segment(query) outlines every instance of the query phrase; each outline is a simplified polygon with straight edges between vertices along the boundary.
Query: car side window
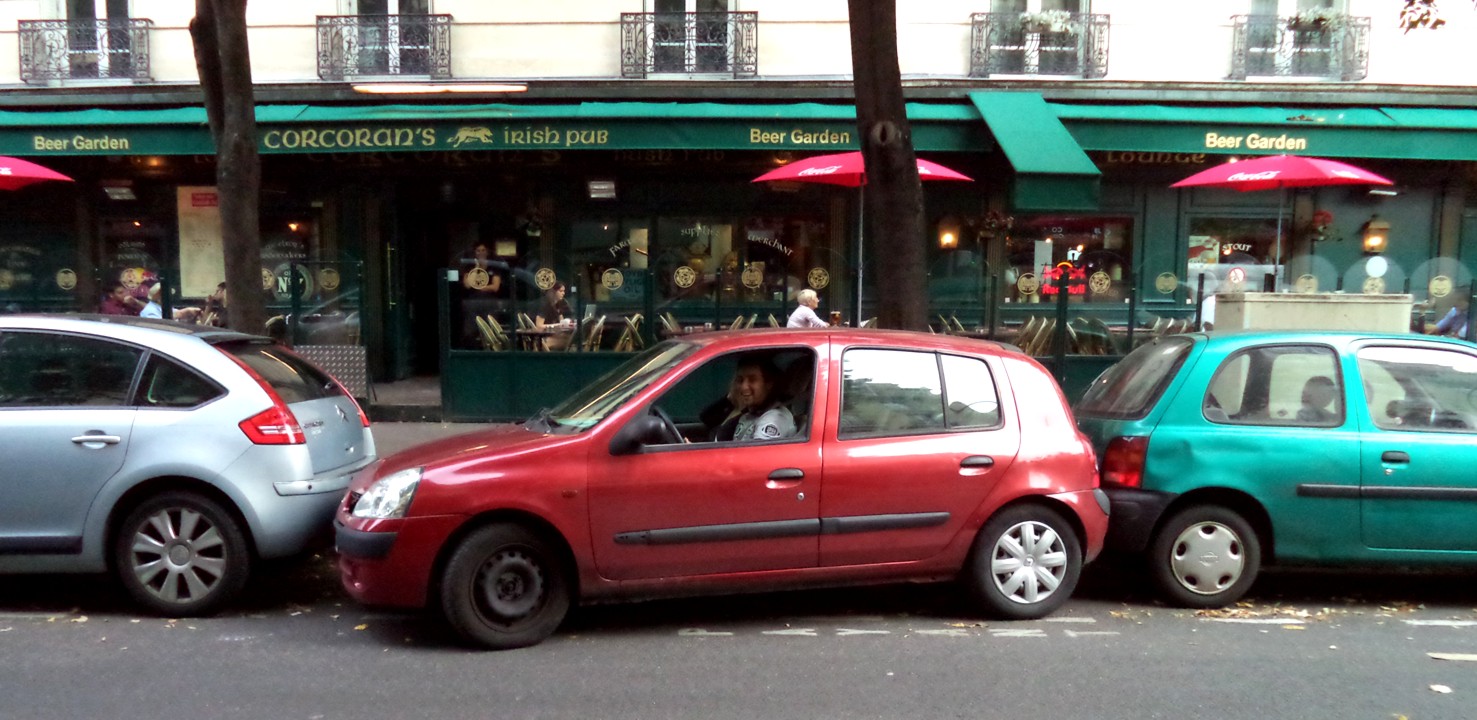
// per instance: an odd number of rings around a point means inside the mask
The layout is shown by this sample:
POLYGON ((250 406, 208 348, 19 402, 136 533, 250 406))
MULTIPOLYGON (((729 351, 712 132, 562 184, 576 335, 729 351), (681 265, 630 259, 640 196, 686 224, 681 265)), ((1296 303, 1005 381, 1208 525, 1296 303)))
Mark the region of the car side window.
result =
POLYGON ((140 389, 138 404, 145 407, 176 408, 194 407, 220 396, 223 392, 215 384, 173 361, 156 354, 152 356, 146 366, 140 389))
POLYGON ((815 387, 816 358, 813 349, 792 347, 736 352, 716 357, 697 367, 654 401, 653 406, 670 418, 683 443, 792 441, 809 438, 809 424, 815 387), (747 416, 734 404, 736 379, 741 368, 750 368, 769 379, 769 392, 762 404, 769 409, 747 416))
POLYGON ((842 356, 842 373, 843 379, 839 434, 841 438, 882 435, 904 435, 946 430, 942 383, 937 355, 927 352, 871 349, 849 349, 842 356))
POLYGON ((992 375, 984 360, 951 355, 941 355, 941 361, 947 402, 945 419, 949 429, 988 428, 999 425, 1001 418, 999 401, 992 375))
POLYGON ((1290 346, 1261 346, 1240 351, 1223 362, 1212 378, 1202 402, 1202 414, 1211 422, 1229 424, 1318 427, 1337 427, 1344 423, 1344 393, 1336 354, 1330 347, 1294 345, 1290 346))
POLYGON ((1368 347, 1357 352, 1358 364, 1371 417, 1377 426, 1384 429, 1436 432, 1477 433, 1477 357, 1462 352, 1430 348, 1394 347, 1368 347))
POLYGON ((104 340, 62 334, 31 332, 12 332, 0 337, 0 407, 122 406, 128 404, 130 391, 142 351, 136 348, 104 340))

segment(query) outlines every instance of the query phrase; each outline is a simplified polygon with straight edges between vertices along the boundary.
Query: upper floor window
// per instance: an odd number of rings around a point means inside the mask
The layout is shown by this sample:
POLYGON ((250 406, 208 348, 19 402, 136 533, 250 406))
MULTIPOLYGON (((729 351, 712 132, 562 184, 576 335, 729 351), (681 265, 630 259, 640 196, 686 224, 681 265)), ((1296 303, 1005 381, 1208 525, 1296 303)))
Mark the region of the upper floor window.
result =
POLYGON ((1106 73, 1108 38, 1108 15, 1091 15, 1088 0, 992 0, 990 13, 977 13, 972 16, 970 76, 984 78, 993 74, 1058 75, 1091 78, 1103 77, 1106 73))
POLYGON ((1250 14, 1233 16, 1233 53, 1231 79, 1265 76, 1315 77, 1340 80, 1359 80, 1367 74, 1367 47, 1370 19, 1350 17, 1342 0, 1251 0, 1250 14))
POLYGON ((19 21, 21 79, 29 84, 69 80, 116 79, 149 80, 148 36, 151 20, 131 18, 128 0, 62 0, 41 6, 50 19, 19 21))
POLYGON ((318 61, 320 78, 333 79, 366 76, 425 76, 437 79, 450 78, 450 15, 431 14, 431 0, 339 0, 341 16, 318 17, 318 61))
POLYGON ((649 0, 646 13, 622 13, 622 72, 625 77, 648 77, 652 75, 689 75, 730 74, 734 77, 753 77, 757 72, 757 13, 731 11, 732 0, 649 0))

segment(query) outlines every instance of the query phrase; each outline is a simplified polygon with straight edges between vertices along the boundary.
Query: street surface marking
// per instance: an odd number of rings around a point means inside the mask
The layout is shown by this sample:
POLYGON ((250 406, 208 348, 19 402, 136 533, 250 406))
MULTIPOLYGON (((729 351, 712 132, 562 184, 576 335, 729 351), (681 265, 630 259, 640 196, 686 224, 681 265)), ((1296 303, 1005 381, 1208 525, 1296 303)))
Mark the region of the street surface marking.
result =
POLYGON ((1115 636, 1121 634, 1116 631, 1074 631, 1069 629, 1064 631, 1069 638, 1073 638, 1085 636, 1115 636))
POLYGON ((1427 655, 1433 659, 1455 661, 1477 662, 1477 654, 1465 653, 1450 653, 1428 652, 1427 655))
POLYGON ((52 621, 68 616, 65 614, 47 613, 0 612, 0 620, 43 620, 52 621))
POLYGON ((913 631, 920 635, 954 637, 970 637, 970 633, 962 629, 918 629, 913 631))
POLYGON ((1295 618, 1202 618, 1203 621, 1244 624, 1275 625, 1300 625, 1305 624, 1303 620, 1295 618))
POLYGON ((1420 620, 1408 619, 1401 621, 1409 625, 1417 626, 1452 627, 1470 627, 1477 626, 1477 621, 1455 620, 1420 620))
POLYGON ((792 629, 768 631, 764 631, 761 633, 765 635, 792 636, 817 637, 817 630, 806 628, 799 629, 792 629))
POLYGON ((684 628, 678 630, 678 636, 700 637, 707 636, 731 636, 735 633, 722 631, 710 631, 700 628, 684 628))
POLYGON ((992 637, 1003 638, 1032 637, 1048 637, 1043 629, 1031 628, 1029 629, 992 629, 988 631, 992 637))
POLYGON ((1096 618, 1080 617, 1061 617, 1059 618, 1048 618, 1044 619, 1044 622, 1062 623, 1078 623, 1091 624, 1096 623, 1096 618))
POLYGON ((887 635, 892 634, 887 630, 872 630, 858 629, 838 628, 836 634, 838 637, 842 637, 856 635, 887 635))

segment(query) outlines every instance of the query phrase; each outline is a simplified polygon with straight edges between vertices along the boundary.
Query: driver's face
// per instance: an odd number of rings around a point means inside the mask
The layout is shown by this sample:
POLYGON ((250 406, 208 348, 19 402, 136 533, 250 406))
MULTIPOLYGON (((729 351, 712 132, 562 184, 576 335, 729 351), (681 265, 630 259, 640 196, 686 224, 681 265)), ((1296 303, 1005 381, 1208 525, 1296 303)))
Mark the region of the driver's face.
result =
POLYGON ((765 406, 773 385, 766 381, 760 369, 755 367, 741 367, 736 372, 733 384, 736 395, 736 403, 740 409, 746 411, 765 406))

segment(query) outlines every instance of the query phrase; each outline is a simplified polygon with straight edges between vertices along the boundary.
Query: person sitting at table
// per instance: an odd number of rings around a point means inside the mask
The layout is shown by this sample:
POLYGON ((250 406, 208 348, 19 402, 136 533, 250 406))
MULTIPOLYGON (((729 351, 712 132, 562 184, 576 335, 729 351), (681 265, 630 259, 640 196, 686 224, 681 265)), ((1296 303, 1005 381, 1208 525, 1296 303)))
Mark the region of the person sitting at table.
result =
POLYGON ((562 322, 564 318, 572 314, 569 303, 565 300, 566 292, 566 285, 561 282, 557 282, 545 292, 539 315, 545 325, 556 325, 562 322))
POLYGON ((819 304, 818 296, 813 289, 806 288, 798 292, 796 298, 798 305, 789 317, 786 326, 788 328, 820 328, 829 327, 828 323, 821 319, 815 312, 819 304))
POLYGON ((126 315, 137 316, 144 305, 134 297, 122 282, 114 282, 109 286, 109 290, 100 303, 98 312, 107 315, 126 315))

